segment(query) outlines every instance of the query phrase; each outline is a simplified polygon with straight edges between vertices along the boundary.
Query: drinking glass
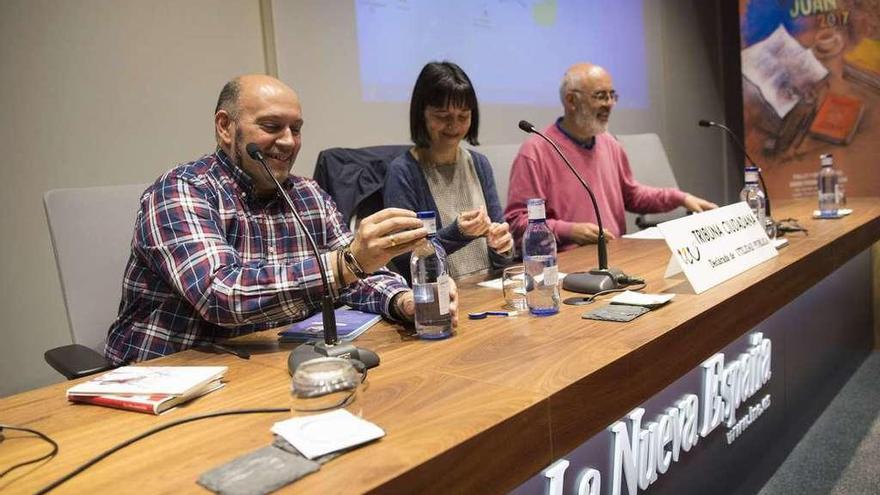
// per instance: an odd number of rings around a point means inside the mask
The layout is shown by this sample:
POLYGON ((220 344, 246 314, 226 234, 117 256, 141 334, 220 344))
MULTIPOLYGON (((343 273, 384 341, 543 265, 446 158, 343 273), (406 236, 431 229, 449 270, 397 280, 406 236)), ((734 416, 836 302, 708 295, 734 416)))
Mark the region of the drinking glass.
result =
POLYGON ((354 399, 363 377, 355 368, 351 360, 335 357, 323 357, 304 362, 295 371, 292 378, 292 407, 293 411, 308 412, 325 411, 349 405, 354 399))
POLYGON ((504 268, 502 276, 502 282, 503 296, 505 300, 505 308, 509 310, 524 311, 528 310, 526 299, 524 266, 519 265, 504 268))

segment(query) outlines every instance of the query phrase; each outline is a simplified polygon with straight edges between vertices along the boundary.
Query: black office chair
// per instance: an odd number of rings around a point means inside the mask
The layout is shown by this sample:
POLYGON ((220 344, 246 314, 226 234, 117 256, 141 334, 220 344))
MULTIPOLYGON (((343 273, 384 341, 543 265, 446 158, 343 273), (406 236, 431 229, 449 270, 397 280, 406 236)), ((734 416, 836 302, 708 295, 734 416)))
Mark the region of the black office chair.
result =
POLYGON ((356 228, 358 220, 381 210, 384 206, 382 194, 387 167, 393 159, 406 152, 412 146, 408 145, 384 145, 359 148, 331 148, 320 152, 317 159, 313 178, 333 199, 352 231, 356 228))

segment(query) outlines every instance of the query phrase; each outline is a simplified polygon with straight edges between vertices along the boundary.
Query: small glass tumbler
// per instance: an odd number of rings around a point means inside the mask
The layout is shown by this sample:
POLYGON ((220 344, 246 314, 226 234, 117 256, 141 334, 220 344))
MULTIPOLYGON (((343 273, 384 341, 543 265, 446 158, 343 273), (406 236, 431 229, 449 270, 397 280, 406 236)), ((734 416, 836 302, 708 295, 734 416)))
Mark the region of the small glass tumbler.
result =
POLYGON ((504 269, 502 275, 502 284, 503 296, 505 300, 505 309, 519 311, 528 311, 526 298, 524 265, 515 265, 504 269))
POLYGON ((292 410, 302 412, 315 412, 331 410, 340 407, 344 407, 352 403, 362 380, 362 376, 355 368, 350 360, 336 357, 324 357, 307 361, 301 364, 294 373, 292 379, 292 410))

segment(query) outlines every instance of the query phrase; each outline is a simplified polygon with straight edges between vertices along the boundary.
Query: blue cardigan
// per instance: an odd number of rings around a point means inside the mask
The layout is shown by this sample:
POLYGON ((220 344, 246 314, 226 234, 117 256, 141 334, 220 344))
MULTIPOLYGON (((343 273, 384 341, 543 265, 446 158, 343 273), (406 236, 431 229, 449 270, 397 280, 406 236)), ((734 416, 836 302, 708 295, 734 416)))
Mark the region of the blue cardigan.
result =
MULTIPOLYGON (((388 167, 383 192, 384 206, 403 208, 415 211, 434 211, 437 215, 437 237, 447 253, 451 254, 473 240, 462 235, 459 230, 457 220, 443 227, 437 207, 419 163, 408 150, 393 160, 388 167)), ((492 222, 500 223, 504 222, 503 213, 498 196, 491 166, 486 156, 472 150, 466 150, 471 154, 477 176, 480 182, 488 214, 492 222)), ((409 264, 409 253, 393 260, 396 269, 409 280, 410 275, 409 264)), ((487 249, 492 267, 496 268, 509 265, 513 258, 502 256, 489 249, 487 249)))

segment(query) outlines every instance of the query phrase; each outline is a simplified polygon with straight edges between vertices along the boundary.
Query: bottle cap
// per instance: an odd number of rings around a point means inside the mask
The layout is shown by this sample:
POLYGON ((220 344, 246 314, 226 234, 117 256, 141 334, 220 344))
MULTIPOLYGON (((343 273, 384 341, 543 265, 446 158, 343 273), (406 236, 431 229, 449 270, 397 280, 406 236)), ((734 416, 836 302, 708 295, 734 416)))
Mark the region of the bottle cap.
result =
POLYGON ((820 155, 821 165, 822 166, 832 166, 833 164, 833 157, 831 153, 827 154, 820 155))
POLYGON ((745 181, 747 184, 758 183, 758 168, 750 166, 745 168, 745 181))
POLYGON ((541 198, 536 198, 527 200, 528 216, 528 220, 543 220, 546 218, 545 205, 545 200, 541 198))
POLYGON ((417 217, 421 220, 423 225, 426 229, 429 235, 436 234, 436 213, 433 211, 421 211, 417 213, 417 217))

